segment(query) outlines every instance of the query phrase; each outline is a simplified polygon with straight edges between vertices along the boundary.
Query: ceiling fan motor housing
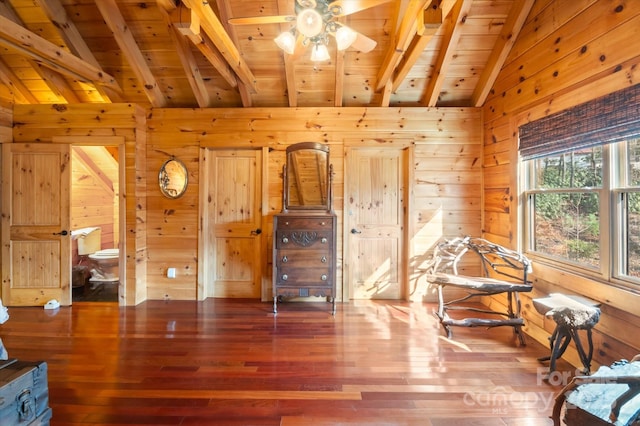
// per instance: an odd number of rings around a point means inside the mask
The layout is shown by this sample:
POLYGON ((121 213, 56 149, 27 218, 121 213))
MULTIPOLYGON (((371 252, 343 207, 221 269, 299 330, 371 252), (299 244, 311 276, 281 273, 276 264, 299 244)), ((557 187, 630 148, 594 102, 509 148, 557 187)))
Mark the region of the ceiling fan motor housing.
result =
POLYGON ((333 1, 323 0, 297 0, 294 9, 297 16, 305 9, 312 9, 319 13, 325 23, 333 19, 338 16, 342 13, 342 7, 337 4, 333 4, 332 5, 333 1))
POLYGON ((326 38, 325 31, 335 33, 338 27, 333 19, 342 12, 342 8, 338 5, 333 5, 327 0, 297 0, 295 6, 296 16, 296 26, 299 32, 305 36, 305 38, 314 43, 322 41, 326 38))

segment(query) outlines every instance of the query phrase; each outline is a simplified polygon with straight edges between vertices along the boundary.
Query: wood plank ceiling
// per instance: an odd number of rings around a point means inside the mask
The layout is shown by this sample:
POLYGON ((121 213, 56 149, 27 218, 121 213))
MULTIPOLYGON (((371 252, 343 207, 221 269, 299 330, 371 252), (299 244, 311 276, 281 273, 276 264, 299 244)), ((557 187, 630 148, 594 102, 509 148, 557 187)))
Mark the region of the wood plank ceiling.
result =
POLYGON ((231 18, 295 14, 295 0, 159 0, 155 1, 107 0, 0 0, 0 99, 20 104, 39 104, 127 102, 154 107, 215 107, 482 106, 535 0, 338 0, 345 5, 355 5, 358 11, 339 18, 339 22, 378 42, 374 49, 367 53, 351 48, 339 53, 332 38, 329 43, 330 61, 311 62, 310 47, 300 46, 290 56, 276 46, 273 38, 296 23, 229 24, 231 18))

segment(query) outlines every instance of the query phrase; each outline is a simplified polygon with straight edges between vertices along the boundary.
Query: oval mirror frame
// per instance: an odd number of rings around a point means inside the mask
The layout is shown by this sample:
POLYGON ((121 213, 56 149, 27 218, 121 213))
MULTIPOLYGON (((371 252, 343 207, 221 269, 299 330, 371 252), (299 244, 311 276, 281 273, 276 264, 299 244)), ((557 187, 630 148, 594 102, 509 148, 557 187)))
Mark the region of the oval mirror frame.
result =
POLYGON ((170 158, 161 166, 158 177, 159 187, 162 194, 168 198, 175 199, 181 197, 186 191, 188 183, 188 172, 184 163, 176 158, 170 158))

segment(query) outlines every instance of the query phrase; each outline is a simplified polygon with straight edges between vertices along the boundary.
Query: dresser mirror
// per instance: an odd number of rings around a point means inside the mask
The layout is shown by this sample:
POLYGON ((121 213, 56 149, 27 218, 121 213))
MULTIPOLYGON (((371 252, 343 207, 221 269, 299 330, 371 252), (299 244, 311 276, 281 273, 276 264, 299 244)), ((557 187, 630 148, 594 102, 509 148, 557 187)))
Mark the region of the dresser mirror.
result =
POLYGON ((174 199, 183 195, 187 188, 188 180, 188 174, 187 169, 183 162, 175 158, 171 158, 164 163, 160 169, 158 177, 160 190, 164 196, 174 199))
POLYGON ((310 142, 303 142, 289 146, 286 150, 286 164, 284 170, 283 210, 316 210, 331 211, 331 197, 330 178, 331 168, 329 162, 329 147, 320 143, 310 142))

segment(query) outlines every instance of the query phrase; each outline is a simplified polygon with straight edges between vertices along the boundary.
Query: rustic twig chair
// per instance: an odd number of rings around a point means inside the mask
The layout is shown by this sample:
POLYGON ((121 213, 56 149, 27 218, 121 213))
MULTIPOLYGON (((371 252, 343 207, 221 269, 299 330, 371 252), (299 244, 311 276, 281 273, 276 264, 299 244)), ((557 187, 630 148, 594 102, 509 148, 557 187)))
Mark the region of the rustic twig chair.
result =
POLYGON ((630 362, 623 360, 614 362, 610 367, 602 366, 593 376, 574 376, 569 384, 564 387, 556 397, 552 415, 554 426, 569 425, 582 425, 587 424, 595 426, 603 425, 632 426, 640 424, 640 402, 637 397, 640 393, 640 355, 636 355, 630 362))
POLYGON ((525 345, 524 337, 521 328, 524 323, 521 312, 520 292, 530 292, 533 288, 527 277, 531 270, 531 262, 522 254, 486 240, 467 236, 443 241, 436 246, 433 258, 426 272, 427 282, 437 285, 438 303, 437 316, 450 339, 452 335, 451 326, 482 327, 512 326, 520 344, 525 345), (507 295, 507 305, 505 311, 470 306, 462 304, 474 297, 489 296, 503 293, 507 295), (481 260, 482 276, 468 276, 458 274, 458 263, 469 252, 476 253, 481 260), (448 314, 448 310, 462 310, 493 315, 495 317, 476 317, 460 319, 451 318, 448 314), (467 294, 457 299, 445 301, 444 290, 445 286, 449 286, 464 290, 467 294))

